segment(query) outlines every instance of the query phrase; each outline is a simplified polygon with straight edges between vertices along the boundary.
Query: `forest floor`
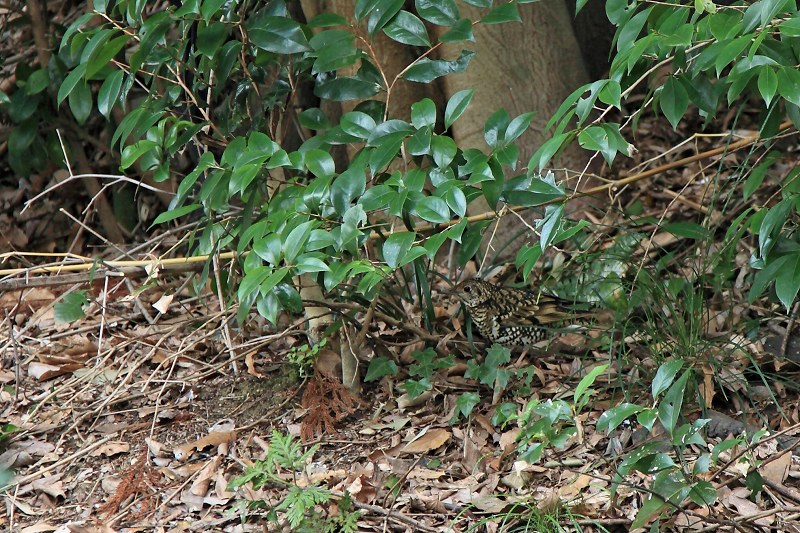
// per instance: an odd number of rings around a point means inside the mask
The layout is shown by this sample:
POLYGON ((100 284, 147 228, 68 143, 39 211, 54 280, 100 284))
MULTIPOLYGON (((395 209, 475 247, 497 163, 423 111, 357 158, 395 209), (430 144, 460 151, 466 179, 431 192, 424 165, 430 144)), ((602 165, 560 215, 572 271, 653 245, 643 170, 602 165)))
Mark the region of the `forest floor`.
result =
MULTIPOLYGON (((310 357, 302 317, 287 317, 274 329, 252 313, 242 329, 235 324, 236 308, 224 308, 209 284, 192 289, 192 274, 162 270, 143 282, 141 277, 110 277, 79 283, 58 273, 1 293, 3 366, 0 370, 0 468, 5 506, 0 529, 18 532, 205 531, 344 531, 348 519, 361 531, 627 531, 658 489, 658 464, 649 474, 635 468, 615 479, 629 454, 648 445, 634 419, 610 433, 596 429, 602 413, 624 401, 648 408, 656 404, 651 386, 658 365, 679 359, 692 376, 681 409, 687 422, 708 418, 703 441, 663 448, 651 457, 668 458, 685 474, 685 486, 703 480, 716 490, 716 500, 704 506, 682 497, 642 521, 646 527, 698 531, 800 531, 800 469, 787 441, 759 435, 760 441, 719 450, 710 468, 695 468, 721 440, 741 434, 744 419, 754 428, 793 434, 798 424, 797 343, 791 332, 794 323, 773 304, 747 304, 748 255, 755 238, 747 232, 736 242, 735 267, 720 287, 701 285, 690 305, 691 291, 677 291, 671 306, 662 301, 645 316, 648 332, 613 337, 608 343, 567 336, 546 348, 506 354, 467 342, 464 318, 442 282, 434 282, 435 321, 425 330, 418 301, 407 303, 404 319, 390 324, 373 315, 358 355, 391 361, 396 372, 365 383, 353 396, 336 380, 341 362, 333 341, 310 357), (542 429, 536 419, 502 421, 510 405, 519 411, 532 401, 568 407, 542 429), (59 300, 80 288, 89 296, 83 319, 57 322, 59 300), (523 435, 531 443, 564 440, 545 447, 538 461, 521 460, 523 435), (581 406, 574 401, 582 377, 605 364, 581 406), (256 464, 263 483, 230 484, 256 464), (416 386, 425 391, 414 399, 405 393, 416 386)), ((733 178, 743 155, 729 154, 702 160, 616 191, 607 203, 621 214, 635 212, 642 221, 630 263, 637 266, 669 256, 673 274, 690 276, 715 241, 691 239, 688 223, 714 221, 711 236, 723 234, 739 210, 736 187, 716 204, 708 201, 712 184, 733 178), (668 222, 683 230, 662 231, 668 222)), ((41 199, 33 217, 18 217, 24 199, 11 186, 0 190, 8 236, 32 236, 56 251, 66 237, 46 221, 64 198, 41 199)), ((670 152, 680 135, 643 121, 639 152, 628 164, 628 173, 714 148, 720 139, 697 137, 670 152)), ((778 163, 778 173, 797 164, 788 155, 778 163)), ((5 265, 25 264, 21 254, 10 254, 5 265)), ((616 228, 598 248, 620 241, 616 228)), ((360 324, 367 309, 350 314, 360 324)), ((623 227, 604 217, 606 227, 623 227)))

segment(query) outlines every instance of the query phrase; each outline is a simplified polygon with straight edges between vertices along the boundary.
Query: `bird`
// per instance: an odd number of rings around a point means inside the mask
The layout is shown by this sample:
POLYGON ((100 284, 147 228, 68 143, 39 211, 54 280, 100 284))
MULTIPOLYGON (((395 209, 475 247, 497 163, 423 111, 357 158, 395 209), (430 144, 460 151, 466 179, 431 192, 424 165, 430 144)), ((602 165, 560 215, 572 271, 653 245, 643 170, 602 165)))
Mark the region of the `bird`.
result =
POLYGON ((548 330, 555 328, 572 329, 580 328, 579 320, 591 317, 592 313, 577 310, 573 302, 529 290, 496 285, 477 278, 464 281, 457 285, 452 292, 464 304, 480 334, 491 342, 511 347, 532 345, 546 339, 548 330))

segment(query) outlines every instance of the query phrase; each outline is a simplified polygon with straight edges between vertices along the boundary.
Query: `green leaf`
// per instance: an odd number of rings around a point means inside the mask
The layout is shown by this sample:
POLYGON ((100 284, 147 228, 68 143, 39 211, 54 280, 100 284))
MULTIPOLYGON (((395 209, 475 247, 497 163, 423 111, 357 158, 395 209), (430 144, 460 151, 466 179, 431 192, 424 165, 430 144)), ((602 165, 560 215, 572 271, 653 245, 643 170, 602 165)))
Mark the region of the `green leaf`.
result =
POLYGON ((454 0, 415 0, 416 11, 422 18, 434 24, 442 26, 451 26, 457 22, 459 18, 459 12, 454 0))
POLYGON ((445 129, 449 129, 452 125, 464 112, 474 96, 474 89, 465 90, 459 91, 451 96, 446 106, 444 117, 444 123, 445 129))
POLYGON ((469 41, 474 42, 475 40, 472 28, 473 24, 471 20, 464 18, 457 22, 446 32, 439 37, 439 41, 443 43, 448 43, 464 41, 469 41))
POLYGON ((282 54, 290 54, 311 51, 310 46, 299 23, 286 17, 266 16, 257 16, 250 19, 247 24, 248 28, 248 37, 255 46, 270 52, 282 54))
POLYGON ((541 172, 553 156, 561 150, 567 143, 572 134, 563 133, 553 137, 540 146, 532 156, 528 164, 528 168, 531 170, 535 169, 541 172))
POLYGON ((439 60, 431 60, 427 58, 422 58, 405 70, 402 77, 407 80, 420 83, 428 83, 440 77, 450 74, 463 72, 467 67, 475 52, 463 49, 458 59, 453 61, 439 60))
POLYGON ((403 232, 390 235, 383 244, 383 257, 388 266, 394 270, 400 265, 401 261, 410 249, 416 237, 416 232, 403 232))
POLYGON ((207 58, 212 59, 228 38, 230 25, 220 22, 216 22, 206 26, 202 25, 198 28, 197 39, 197 47, 199 52, 207 58))
POLYGON ((441 223, 448 222, 451 217, 450 209, 445 201, 441 198, 433 196, 423 196, 418 202, 416 207, 417 215, 424 220, 433 223, 441 223))
POLYGON ((383 28, 384 33, 391 39, 400 43, 412 46, 417 46, 430 47, 431 45, 424 23, 416 16, 402 9, 391 22, 383 28))
POLYGON ((385 376, 396 376, 399 372, 399 368, 395 362, 383 356, 377 356, 371 360, 364 380, 368 382, 378 380, 385 376))
POLYGON ((426 155, 430 153, 431 147, 432 132, 430 127, 424 127, 411 136, 406 144, 406 149, 410 155, 415 156, 426 155))
POLYGON ((442 168, 447 167, 453 160, 457 151, 457 145, 453 139, 445 136, 433 135, 431 139, 431 148, 432 156, 437 167, 442 168))
POLYGON ((367 23, 367 30, 370 36, 374 36, 376 32, 384 28, 389 21, 393 19, 403 6, 405 0, 381 0, 371 12, 370 17, 367 23))
POLYGON ((50 81, 47 69, 41 68, 31 73, 25 83, 25 93, 28 95, 34 95, 43 91, 50 86, 50 81))
POLYGON ((608 164, 612 164, 617 152, 616 146, 612 146, 612 142, 605 128, 601 126, 590 126, 579 133, 578 140, 579 144, 584 148, 588 150, 597 151, 601 153, 608 164))
POLYGON ((682 360, 674 360, 663 364, 659 367, 651 385, 652 396, 656 398, 671 385, 678 371, 682 368, 683 364, 682 360))
POLYGON ((125 72, 121 70, 116 70, 108 76, 102 85, 98 93, 98 99, 97 103, 99 111, 108 119, 113 108, 117 104, 120 93, 125 72))
POLYGON ((123 150, 120 165, 122 169, 126 169, 133 165, 141 156, 153 150, 157 147, 157 143, 154 141, 144 139, 146 140, 141 140, 131 145, 126 146, 123 150))
POLYGON ((60 87, 57 96, 57 101, 59 105, 68 97, 78 84, 79 82, 83 82, 85 84, 84 79, 87 66, 84 62, 76 66, 66 77, 60 87))
POLYGON ((335 172, 335 165, 332 156, 328 153, 319 149, 310 149, 304 155, 304 163, 311 173, 318 177, 327 177, 333 175, 335 172))
POLYGON ((179 218, 197 210, 202 207, 200 204, 191 204, 172 209, 158 215, 150 227, 179 218))
POLYGON ((501 108, 494 112, 487 120, 484 126, 484 137, 485 141, 489 147, 496 149, 500 147, 504 140, 503 135, 510 125, 510 117, 508 113, 505 109, 501 108))
POLYGON ((793 67, 781 67, 778 71, 777 75, 778 79, 778 91, 783 98, 795 105, 800 106, 800 73, 793 67))
POLYGON ((339 26, 347 26, 348 22, 346 18, 338 14, 332 13, 322 13, 312 18, 312 20, 307 24, 312 28, 324 27, 339 26))
POLYGON ((345 114, 340 121, 340 125, 343 131, 348 134, 366 141, 376 128, 376 123, 374 119, 365 113, 354 111, 345 114))
POLYGON ((458 420, 459 416, 469 417, 473 411, 474 407, 480 403, 480 395, 474 392, 467 392, 459 395, 455 402, 456 412, 450 420, 450 423, 454 423, 458 420))
POLYGON ((600 374, 604 373, 608 367, 608 365, 600 365, 595 367, 585 376, 584 376, 576 387, 573 396, 575 404, 584 403, 585 399, 583 394, 587 393, 588 389, 594 382, 600 374))
POLYGON ((338 77, 318 84, 314 90, 314 94, 322 99, 337 101, 342 101, 366 98, 373 96, 383 88, 374 82, 352 77, 338 77))
POLYGON ((602 413, 597 421, 596 428, 599 431, 605 431, 607 434, 614 430, 628 418, 646 409, 641 406, 629 403, 622 403, 602 413))
POLYGON ((79 83, 70 93, 68 97, 69 106, 78 124, 84 124, 88 118, 91 112, 93 104, 92 97, 92 93, 87 83, 79 83))
POLYGON ((745 35, 731 41, 727 44, 717 53, 715 61, 715 66, 717 77, 719 78, 724 68, 733 61, 739 57, 744 50, 751 42, 751 36, 745 35))
POLYGON ((798 294, 798 290, 800 290, 800 253, 797 252, 790 255, 783 267, 778 271, 775 286, 776 294, 788 312, 789 311, 798 294))
POLYGON ((202 0, 200 7, 200 13, 203 19, 207 22, 211 20, 211 19, 228 0, 202 0))
POLYGON ((676 129, 679 122, 685 113, 688 107, 688 93, 681 83, 672 76, 665 83, 660 95, 660 108, 674 129, 676 129))
POLYGON ((426 98, 411 105, 411 122, 414 127, 418 129, 428 126, 432 127, 435 126, 436 118, 436 106, 432 99, 426 98))
POLYGON ((332 184, 330 194, 332 203, 337 212, 341 214, 346 212, 350 207, 352 200, 363 193, 366 187, 366 175, 363 167, 359 165, 352 165, 337 177, 332 184))
POLYGON ((512 120, 506 129, 503 138, 504 143, 510 143, 512 142, 522 135, 529 126, 531 121, 535 114, 532 111, 521 115, 512 120))
POLYGON ((668 503, 658 496, 653 495, 647 499, 638 511, 630 527, 640 529, 664 511, 669 505, 668 503))
POLYGON ((516 3, 512 2, 508 2, 493 9, 481 19, 481 22, 485 24, 495 24, 511 22, 521 22, 521 20, 516 3))
POLYGON ((400 150, 404 138, 395 136, 381 141, 379 145, 373 151, 370 156, 369 162, 370 172, 374 175, 391 163, 400 150))
POLYGON ((299 254, 304 251, 304 247, 316 223, 315 221, 307 221, 300 224, 289 232, 282 244, 282 250, 286 263, 292 263, 299 254))
POLYGON ((85 61, 87 65, 85 76, 88 79, 92 78, 95 74, 108 65, 111 60, 123 49, 130 39, 129 35, 122 35, 106 43, 101 47, 96 48, 85 61))
POLYGON ((330 271, 330 268, 320 259, 311 255, 305 254, 297 258, 297 261, 295 265, 295 270, 297 274, 326 271, 330 271))
POLYGON ((86 291, 78 291, 70 292, 54 305, 54 318, 56 322, 63 323, 72 322, 86 317, 84 311, 89 302, 86 291))
POLYGON ((466 213, 467 201, 465 194, 459 187, 452 187, 444 193, 443 197, 450 209, 459 217, 464 217, 466 213))
POLYGON ((704 240, 710 238, 710 233, 707 228, 695 223, 689 222, 670 222, 662 225, 662 229, 676 236, 699 240, 704 240))
POLYGON ((686 370, 668 389, 658 407, 658 417, 668 434, 672 436, 677 427, 677 423, 680 416, 688 379, 691 373, 691 370, 686 370))

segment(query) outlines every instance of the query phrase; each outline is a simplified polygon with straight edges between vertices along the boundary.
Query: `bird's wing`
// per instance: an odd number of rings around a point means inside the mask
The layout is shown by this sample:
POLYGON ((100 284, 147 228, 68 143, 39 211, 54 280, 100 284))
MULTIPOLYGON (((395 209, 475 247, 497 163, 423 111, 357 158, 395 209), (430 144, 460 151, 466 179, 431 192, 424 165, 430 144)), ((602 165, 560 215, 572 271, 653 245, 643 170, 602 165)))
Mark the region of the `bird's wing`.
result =
POLYGON ((541 295, 535 303, 518 307, 505 316, 501 318, 501 324, 509 326, 563 326, 581 322, 592 316, 592 313, 576 309, 573 303, 551 296, 541 295))

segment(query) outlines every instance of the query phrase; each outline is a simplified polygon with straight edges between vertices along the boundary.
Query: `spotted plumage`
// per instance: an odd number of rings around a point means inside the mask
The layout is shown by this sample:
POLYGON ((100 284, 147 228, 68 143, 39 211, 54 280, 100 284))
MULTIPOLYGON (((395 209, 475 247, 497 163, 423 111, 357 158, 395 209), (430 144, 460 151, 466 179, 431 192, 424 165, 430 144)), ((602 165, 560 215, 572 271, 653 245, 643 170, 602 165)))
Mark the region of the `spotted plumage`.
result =
POLYGON ((468 310, 473 322, 483 337, 492 342, 510 346, 530 345, 545 339, 548 330, 556 328, 570 329, 583 319, 589 318, 590 313, 577 311, 570 302, 546 295, 527 290, 495 285, 478 279, 471 279, 461 283, 452 291, 461 300, 468 310))

